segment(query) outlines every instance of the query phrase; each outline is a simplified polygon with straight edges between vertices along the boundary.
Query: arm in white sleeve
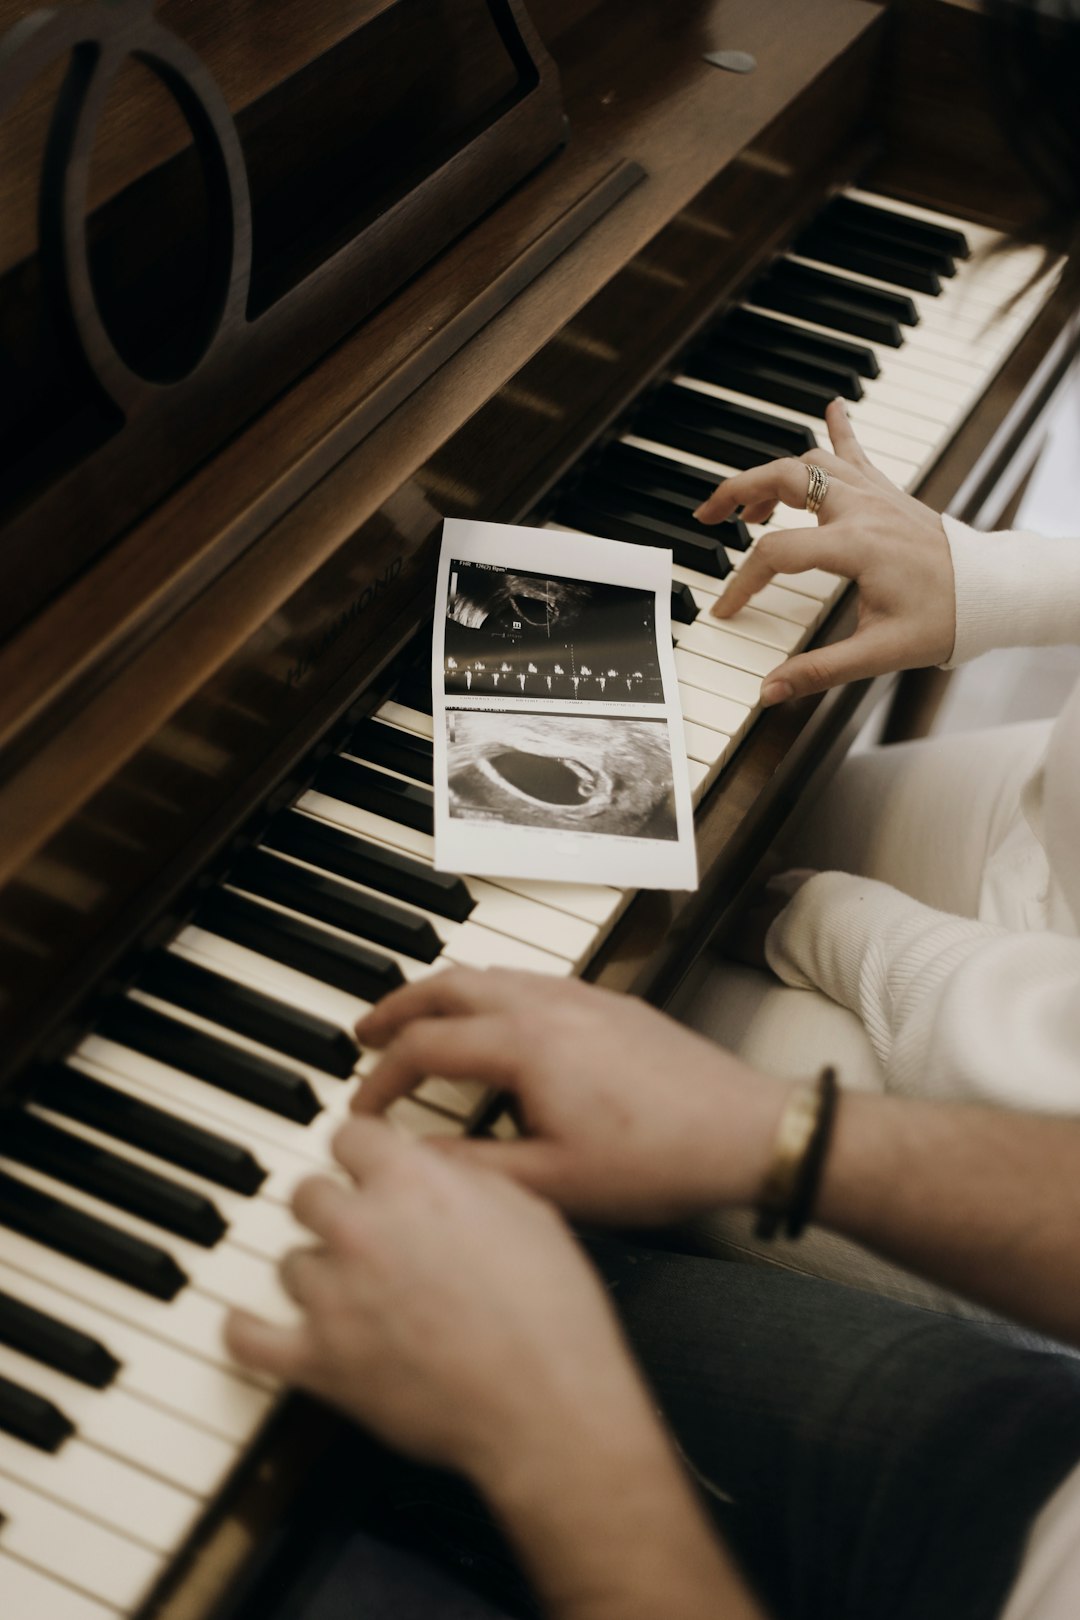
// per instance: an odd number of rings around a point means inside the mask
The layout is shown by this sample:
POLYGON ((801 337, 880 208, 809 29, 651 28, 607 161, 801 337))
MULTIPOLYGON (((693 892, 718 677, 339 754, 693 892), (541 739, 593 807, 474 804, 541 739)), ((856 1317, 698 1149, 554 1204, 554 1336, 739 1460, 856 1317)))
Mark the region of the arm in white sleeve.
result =
POLYGON ((1080 941, 1050 932, 1017 935, 995 926, 938 912, 879 882, 841 873, 822 873, 807 881, 773 924, 765 944, 769 964, 787 984, 815 987, 860 1016, 886 1073, 890 1091, 926 1097, 977 1100, 1009 1107, 1080 1115, 1080 941))
POLYGON ((953 667, 993 648, 1080 643, 1080 539, 1051 539, 1021 532, 981 533, 947 516, 943 520, 951 555, 956 595, 956 638, 947 667, 953 667))

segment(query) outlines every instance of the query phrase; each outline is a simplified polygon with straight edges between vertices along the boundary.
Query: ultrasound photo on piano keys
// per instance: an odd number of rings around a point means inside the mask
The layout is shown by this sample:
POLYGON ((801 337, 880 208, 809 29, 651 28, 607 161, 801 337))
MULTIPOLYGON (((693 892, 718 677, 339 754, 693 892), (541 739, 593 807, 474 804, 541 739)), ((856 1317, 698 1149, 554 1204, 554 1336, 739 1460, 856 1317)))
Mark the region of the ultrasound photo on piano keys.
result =
POLYGON ((451 819, 655 840, 677 840, 678 834, 672 761, 667 720, 483 710, 456 710, 446 714, 448 806, 451 819))
POLYGON ((444 685, 447 696, 522 697, 564 701, 662 703, 664 695, 656 648, 655 593, 632 587, 507 569, 499 566, 451 560, 444 645, 444 685))

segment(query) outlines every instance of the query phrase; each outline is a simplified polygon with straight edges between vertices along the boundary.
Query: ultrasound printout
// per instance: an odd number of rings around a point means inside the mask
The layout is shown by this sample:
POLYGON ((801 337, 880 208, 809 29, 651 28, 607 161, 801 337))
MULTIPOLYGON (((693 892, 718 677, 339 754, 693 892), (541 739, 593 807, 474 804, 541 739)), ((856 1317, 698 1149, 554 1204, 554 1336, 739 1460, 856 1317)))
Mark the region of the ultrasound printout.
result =
POLYGON ((445 522, 439 569, 433 642, 435 777, 435 865, 446 870, 482 875, 689 890, 698 884, 692 813, 670 627, 671 552, 554 531, 453 519, 445 522))

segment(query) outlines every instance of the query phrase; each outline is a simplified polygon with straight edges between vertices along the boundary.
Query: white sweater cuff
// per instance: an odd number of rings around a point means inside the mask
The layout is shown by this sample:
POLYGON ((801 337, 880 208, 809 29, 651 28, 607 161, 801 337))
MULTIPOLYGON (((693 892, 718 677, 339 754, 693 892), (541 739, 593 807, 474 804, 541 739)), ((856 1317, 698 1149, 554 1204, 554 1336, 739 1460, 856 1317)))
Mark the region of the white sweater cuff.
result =
POLYGON ((870 942, 895 916, 898 921, 915 902, 886 884, 841 872, 821 872, 806 881, 771 925, 765 941, 765 955, 770 967, 784 983, 792 986, 817 988, 839 1003, 857 1011, 860 1003, 860 982, 870 942))
POLYGON ((951 554, 956 592, 956 637, 951 657, 943 667, 951 668, 994 648, 1080 643, 1080 540, 1047 538, 1020 532, 983 534, 948 516, 943 519, 951 554))

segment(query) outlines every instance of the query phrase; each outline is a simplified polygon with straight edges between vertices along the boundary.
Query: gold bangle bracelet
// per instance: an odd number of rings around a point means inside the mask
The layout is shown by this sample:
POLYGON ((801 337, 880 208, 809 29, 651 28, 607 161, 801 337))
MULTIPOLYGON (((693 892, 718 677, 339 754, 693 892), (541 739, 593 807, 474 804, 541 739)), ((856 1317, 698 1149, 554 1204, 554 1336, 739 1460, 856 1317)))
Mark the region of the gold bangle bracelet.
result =
POLYGON ((788 1237, 797 1237, 805 1226, 817 1191, 836 1108, 837 1086, 835 1071, 831 1067, 823 1070, 816 1080, 795 1085, 780 1117, 771 1161, 758 1203, 758 1219, 754 1230, 760 1239, 773 1239, 782 1224, 786 1225, 788 1237))

